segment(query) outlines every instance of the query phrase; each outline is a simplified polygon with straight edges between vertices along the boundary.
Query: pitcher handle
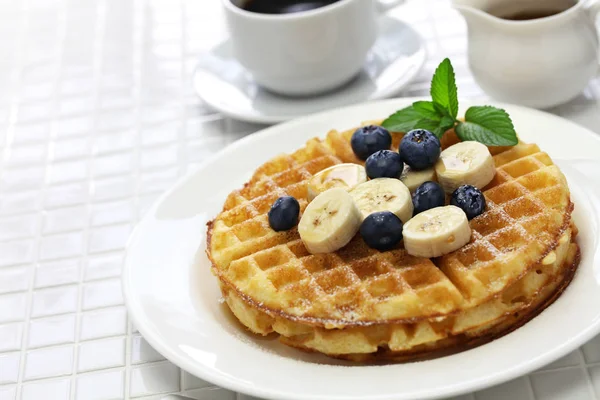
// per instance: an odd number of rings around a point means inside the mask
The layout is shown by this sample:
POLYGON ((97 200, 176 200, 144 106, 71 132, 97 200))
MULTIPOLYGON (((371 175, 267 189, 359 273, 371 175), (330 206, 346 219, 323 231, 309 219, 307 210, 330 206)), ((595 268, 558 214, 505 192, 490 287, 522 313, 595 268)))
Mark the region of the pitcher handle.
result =
MULTIPOLYGON (((598 0, 591 0, 585 7, 595 27, 598 16, 600 16, 600 1, 598 0)), ((600 58, 599 56, 598 74, 599 76, 600 74, 600 58)))
POLYGON ((382 14, 397 6, 402 4, 406 1, 404 0, 375 0, 377 11, 382 14))
POLYGON ((600 13, 600 1, 596 0, 592 0, 587 6, 588 13, 589 13, 591 18, 594 22, 595 23, 597 18, 600 13))

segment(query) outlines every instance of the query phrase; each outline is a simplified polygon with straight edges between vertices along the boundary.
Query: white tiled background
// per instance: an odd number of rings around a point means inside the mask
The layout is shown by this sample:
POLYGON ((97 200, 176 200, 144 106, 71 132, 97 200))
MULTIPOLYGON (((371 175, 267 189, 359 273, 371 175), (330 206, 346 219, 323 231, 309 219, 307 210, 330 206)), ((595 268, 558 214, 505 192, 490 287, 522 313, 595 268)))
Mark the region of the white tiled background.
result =
MULTIPOLYGON (((129 323, 121 292, 120 281, 124 245, 130 231, 149 204, 179 176, 225 145, 261 127, 228 119, 203 105, 190 89, 190 77, 199 53, 225 37, 218 0, 38 0, 20 1, 0 0, 0 400, 27 399, 161 398, 165 394, 178 392, 202 400, 239 400, 248 398, 213 386, 179 370, 151 348, 129 323)), ((545 369, 496 388, 458 398, 462 400, 600 399, 600 337, 545 369)), ((451 56, 456 69, 461 97, 485 97, 470 76, 466 63, 465 25, 446 0, 415 0, 393 12, 420 31, 427 43, 430 58, 418 79, 400 95, 426 95, 432 70, 443 56, 451 56)), ((577 121, 600 133, 600 80, 595 79, 577 100, 551 111, 577 121)))

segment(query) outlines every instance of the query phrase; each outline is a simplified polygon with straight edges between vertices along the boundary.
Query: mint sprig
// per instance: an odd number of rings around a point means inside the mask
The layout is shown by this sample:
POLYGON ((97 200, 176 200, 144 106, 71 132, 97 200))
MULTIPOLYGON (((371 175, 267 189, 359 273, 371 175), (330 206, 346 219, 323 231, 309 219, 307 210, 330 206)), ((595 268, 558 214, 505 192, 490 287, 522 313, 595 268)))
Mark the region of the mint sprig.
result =
POLYGON ((458 124, 455 130, 457 135, 462 141, 473 140, 481 142, 490 145, 502 146, 511 145, 516 145, 518 141, 512 121, 506 111, 489 106, 473 106, 468 109, 465 115, 465 121, 458 124))
POLYGON ((447 57, 437 68, 431 82, 430 92, 433 102, 438 104, 443 107, 449 112, 449 116, 456 119, 459 107, 458 102, 457 89, 454 70, 450 61, 447 57))
POLYGON ((381 125, 390 131, 407 132, 413 129, 426 129, 432 132, 440 139, 445 132, 454 127, 457 135, 462 141, 469 140, 476 141, 491 146, 512 146, 519 142, 512 122, 505 110, 489 106, 474 106, 469 108, 466 113, 464 122, 457 120, 458 110, 458 97, 454 71, 450 61, 447 57, 437 68, 432 79, 430 93, 433 101, 419 101, 391 115, 381 125))

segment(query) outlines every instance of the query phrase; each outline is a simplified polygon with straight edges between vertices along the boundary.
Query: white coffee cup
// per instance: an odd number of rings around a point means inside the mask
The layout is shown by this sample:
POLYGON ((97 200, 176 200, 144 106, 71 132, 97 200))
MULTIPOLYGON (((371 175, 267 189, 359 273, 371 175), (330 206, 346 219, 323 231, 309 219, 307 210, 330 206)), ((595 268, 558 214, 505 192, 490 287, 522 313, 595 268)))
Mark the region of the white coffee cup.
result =
POLYGON ((241 8, 246 0, 222 0, 229 29, 234 53, 239 62, 251 73, 258 84, 274 92, 292 96, 317 94, 332 90, 349 81, 358 74, 364 64, 367 53, 374 43, 378 33, 378 18, 380 13, 403 2, 405 0, 340 0, 332 4, 307 11, 285 14, 266 14, 247 11, 241 8))

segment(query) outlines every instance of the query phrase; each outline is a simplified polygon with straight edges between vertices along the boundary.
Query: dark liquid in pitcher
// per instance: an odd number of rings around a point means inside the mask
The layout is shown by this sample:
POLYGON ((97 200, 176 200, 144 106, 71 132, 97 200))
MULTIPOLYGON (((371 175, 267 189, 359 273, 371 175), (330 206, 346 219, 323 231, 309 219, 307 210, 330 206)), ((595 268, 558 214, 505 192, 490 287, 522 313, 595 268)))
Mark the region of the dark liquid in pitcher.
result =
POLYGON ((548 17, 559 13, 565 10, 539 10, 535 11, 525 11, 505 16, 501 16, 502 19, 519 21, 536 19, 548 17))
POLYGON ((490 13, 502 19, 517 21, 522 21, 531 20, 549 17, 563 12, 575 5, 577 1, 571 0, 550 0, 530 1, 515 0, 511 1, 507 1, 504 7, 490 10, 490 13))
POLYGON ((241 8, 247 11, 266 14, 284 14, 293 13, 312 10, 335 3, 339 0, 246 0, 241 3, 241 8))

